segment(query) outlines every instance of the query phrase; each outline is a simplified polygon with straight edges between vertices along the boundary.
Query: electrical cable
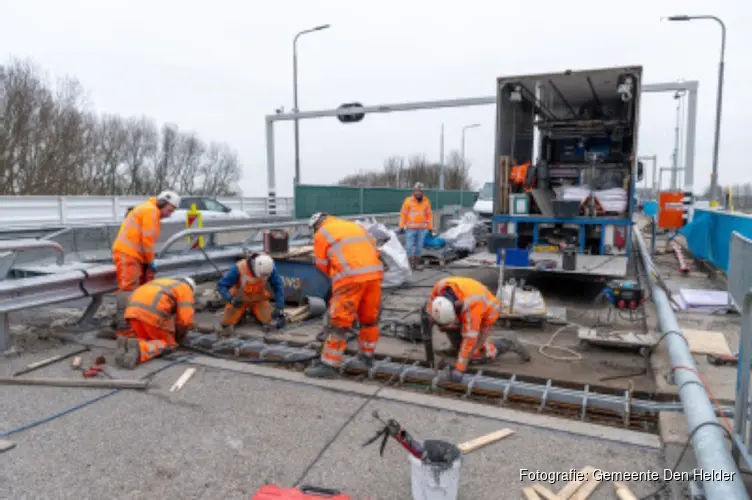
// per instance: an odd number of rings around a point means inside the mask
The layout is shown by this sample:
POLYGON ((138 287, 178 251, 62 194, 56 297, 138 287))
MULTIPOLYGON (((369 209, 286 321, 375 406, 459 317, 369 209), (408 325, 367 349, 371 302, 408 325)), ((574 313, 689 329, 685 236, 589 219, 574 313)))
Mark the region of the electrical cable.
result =
MULTIPOLYGON (((32 422, 0 434, 0 438, 4 438, 49 422, 95 403, 115 394, 122 391, 124 389, 115 389, 110 391, 52 415, 32 422)), ((159 373, 171 367, 189 360, 198 356, 194 354, 173 361, 155 370, 140 378, 139 380, 149 379, 159 373)))

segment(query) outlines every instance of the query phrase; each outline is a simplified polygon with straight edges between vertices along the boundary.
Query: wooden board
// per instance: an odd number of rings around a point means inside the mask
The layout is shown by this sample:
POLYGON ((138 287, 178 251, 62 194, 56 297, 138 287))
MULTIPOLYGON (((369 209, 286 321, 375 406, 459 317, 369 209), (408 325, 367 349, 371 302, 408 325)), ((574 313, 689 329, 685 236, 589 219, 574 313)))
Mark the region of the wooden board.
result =
POLYGON ((613 485, 615 489, 617 497, 621 500, 638 500, 625 484, 618 482, 614 482, 613 485))
POLYGON ((600 344, 617 347, 621 346, 626 347, 651 347, 655 345, 657 340, 652 334, 645 334, 628 331, 615 331, 580 328, 578 330, 578 339, 596 345, 600 344))
POLYGON ((522 490, 523 495, 525 499, 526 500, 541 500, 539 496, 536 492, 532 487, 524 487, 522 490))
POLYGON ((722 333, 712 331, 688 329, 684 328, 683 332, 692 353, 697 354, 704 354, 716 356, 733 356, 725 337, 722 333))
POLYGON ((15 443, 12 442, 8 440, 2 439, 0 439, 0 453, 2 453, 10 450, 16 446, 15 443))
POLYGON ((511 429, 505 428, 479 437, 461 444, 457 446, 463 454, 470 453, 487 445, 500 440, 510 435, 515 433, 515 431, 511 429))
POLYGON ((541 497, 545 500, 559 500, 558 496, 550 490, 544 486, 540 484, 534 484, 532 487, 536 492, 541 497))
POLYGON ((563 489, 556 494, 562 500, 569 500, 582 485, 590 478, 592 474, 595 469, 591 466, 587 466, 579 471, 578 478, 582 477, 582 480, 577 479, 569 482, 563 489))

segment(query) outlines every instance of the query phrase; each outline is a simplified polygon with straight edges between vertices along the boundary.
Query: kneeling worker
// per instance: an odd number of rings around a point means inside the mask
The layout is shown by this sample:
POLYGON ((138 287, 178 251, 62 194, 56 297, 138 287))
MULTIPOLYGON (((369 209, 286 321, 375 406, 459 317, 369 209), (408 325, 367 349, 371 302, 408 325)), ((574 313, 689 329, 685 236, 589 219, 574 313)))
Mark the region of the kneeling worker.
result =
POLYGON ((305 374, 310 377, 331 378, 337 375, 337 369, 341 366, 347 343, 346 334, 357 318, 360 326, 359 335, 359 352, 357 358, 348 366, 360 370, 365 370, 373 366, 373 357, 379 337, 379 316, 382 291, 383 267, 374 238, 360 224, 321 213, 314 213, 308 225, 313 233, 315 264, 320 271, 330 277, 332 285, 332 297, 330 301, 328 333, 321 355, 321 363, 307 368, 305 374))
POLYGON ((137 364, 144 363, 170 349, 174 349, 193 325, 194 313, 195 281, 189 277, 179 279, 156 279, 138 287, 132 294, 125 312, 125 318, 133 329, 118 335, 115 357, 116 364, 123 368, 133 369, 137 364))
POLYGON ((285 324, 284 307, 284 287, 282 279, 276 269, 273 259, 265 253, 253 253, 246 259, 240 261, 225 273, 217 285, 217 289, 220 294, 227 302, 221 322, 223 328, 238 324, 247 310, 251 311, 257 320, 264 325, 274 324, 279 329, 284 328, 285 324), (267 285, 271 288, 275 301, 275 308, 270 303, 270 294, 267 285))
POLYGON ((517 341, 501 338, 487 341, 488 333, 499 317, 500 305, 497 299, 482 283, 467 277, 450 277, 438 281, 432 291, 427 307, 427 312, 440 329, 450 337, 461 337, 461 342, 456 339, 451 343, 456 346, 459 342, 459 350, 456 363, 451 374, 451 381, 459 382, 466 371, 469 362, 487 363, 494 360, 500 354, 511 351, 517 353, 523 361, 530 361, 530 355, 527 349, 517 341))

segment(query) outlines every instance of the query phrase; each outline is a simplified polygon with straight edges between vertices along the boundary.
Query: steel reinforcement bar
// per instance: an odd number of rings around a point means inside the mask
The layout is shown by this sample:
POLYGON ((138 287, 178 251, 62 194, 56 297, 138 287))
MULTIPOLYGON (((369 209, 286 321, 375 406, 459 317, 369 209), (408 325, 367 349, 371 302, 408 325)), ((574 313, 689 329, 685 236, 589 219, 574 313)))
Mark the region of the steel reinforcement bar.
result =
MULTIPOLYGON (((620 417, 625 427, 629 427, 632 420, 647 415, 655 415, 662 411, 682 411, 681 402, 659 402, 636 398, 627 390, 621 395, 606 394, 590 391, 588 384, 581 390, 557 387, 551 379, 542 385, 518 380, 515 375, 509 378, 484 377, 482 370, 472 375, 466 375, 459 384, 443 382, 432 369, 420 365, 418 361, 408 364, 392 361, 390 357, 376 361, 367 374, 371 378, 396 376, 399 383, 418 382, 434 389, 443 388, 462 392, 466 395, 489 396, 499 398, 502 405, 511 400, 523 398, 536 400, 538 413, 556 404, 579 408, 579 419, 583 422, 591 409, 604 410, 620 417)), ((304 359, 316 354, 316 350, 305 347, 293 347, 284 343, 272 344, 254 340, 232 340, 217 342, 217 335, 192 332, 187 337, 188 345, 231 356, 255 358, 304 359)), ((345 356, 341 372, 361 373, 349 368, 355 357, 345 356)), ((732 412, 733 408, 723 408, 723 412, 732 412)))
POLYGON ((749 500, 737 466, 726 443, 724 428, 718 423, 717 410, 711 402, 705 385, 699 375, 687 341, 677 320, 667 295, 659 281, 659 274, 639 229, 634 232, 651 289, 651 296, 657 310, 660 328, 666 344, 671 362, 673 379, 677 385, 697 463, 697 469, 704 471, 722 471, 730 481, 715 480, 703 481, 704 492, 709 500, 749 500))

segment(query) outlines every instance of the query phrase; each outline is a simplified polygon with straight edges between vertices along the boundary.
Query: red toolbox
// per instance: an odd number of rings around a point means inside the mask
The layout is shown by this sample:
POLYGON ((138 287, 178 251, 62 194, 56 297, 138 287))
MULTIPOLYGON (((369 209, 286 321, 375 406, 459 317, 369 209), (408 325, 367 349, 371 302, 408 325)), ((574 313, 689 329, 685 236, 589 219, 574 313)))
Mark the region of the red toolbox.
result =
POLYGON ((335 500, 355 500, 351 496, 342 494, 337 490, 308 486, 303 486, 300 488, 281 488, 276 485, 266 485, 258 490, 251 500, 320 500, 324 499, 335 500))

